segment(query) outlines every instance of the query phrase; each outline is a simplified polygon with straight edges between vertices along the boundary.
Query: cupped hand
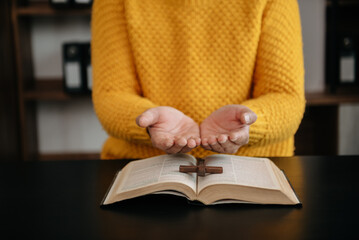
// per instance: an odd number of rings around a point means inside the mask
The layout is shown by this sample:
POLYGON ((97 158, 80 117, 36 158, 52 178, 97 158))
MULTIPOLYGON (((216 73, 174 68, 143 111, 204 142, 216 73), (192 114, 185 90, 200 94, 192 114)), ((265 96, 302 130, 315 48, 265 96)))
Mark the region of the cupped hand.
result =
POLYGON ((249 129, 250 125, 254 123, 257 119, 257 115, 247 107, 242 105, 227 105, 222 107, 215 111, 209 116, 204 120, 200 126, 200 131, 202 143, 202 147, 209 150, 221 153, 228 153, 233 154, 237 152, 239 148, 248 143, 249 139, 249 129))
POLYGON ((146 129, 147 127, 153 146, 168 153, 185 153, 200 145, 201 140, 200 137, 199 127, 197 123, 189 117, 184 114, 175 108, 164 106, 152 108, 147 110, 137 117, 136 120, 137 125, 146 129))

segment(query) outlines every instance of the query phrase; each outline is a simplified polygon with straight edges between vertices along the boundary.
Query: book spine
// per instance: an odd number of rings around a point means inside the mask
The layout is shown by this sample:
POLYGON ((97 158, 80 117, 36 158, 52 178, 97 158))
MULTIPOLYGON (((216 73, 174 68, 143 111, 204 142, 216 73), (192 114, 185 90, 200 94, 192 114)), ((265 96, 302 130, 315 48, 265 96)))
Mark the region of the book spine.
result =
POLYGON ((298 201, 298 203, 296 204, 298 207, 302 207, 302 203, 299 198, 291 183, 286 175, 284 170, 281 169, 282 172, 284 176, 287 180, 290 186, 293 191, 293 192, 296 197, 298 201))
POLYGON ((106 192, 106 193, 103 198, 100 204, 100 206, 104 206, 105 205, 104 202, 106 199, 116 179, 118 175, 121 171, 120 169, 115 175, 111 183, 106 192))

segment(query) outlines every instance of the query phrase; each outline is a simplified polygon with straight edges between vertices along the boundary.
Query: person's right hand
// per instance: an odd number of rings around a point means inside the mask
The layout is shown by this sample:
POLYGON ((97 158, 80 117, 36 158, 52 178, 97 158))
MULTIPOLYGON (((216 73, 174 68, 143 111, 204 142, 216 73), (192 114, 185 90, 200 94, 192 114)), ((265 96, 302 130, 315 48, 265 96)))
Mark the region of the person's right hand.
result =
POLYGON ((146 129, 147 127, 153 146, 168 153, 185 153, 200 145, 201 141, 199 127, 197 123, 177 109, 171 107, 162 106, 153 108, 147 110, 137 117, 136 120, 137 125, 146 129))

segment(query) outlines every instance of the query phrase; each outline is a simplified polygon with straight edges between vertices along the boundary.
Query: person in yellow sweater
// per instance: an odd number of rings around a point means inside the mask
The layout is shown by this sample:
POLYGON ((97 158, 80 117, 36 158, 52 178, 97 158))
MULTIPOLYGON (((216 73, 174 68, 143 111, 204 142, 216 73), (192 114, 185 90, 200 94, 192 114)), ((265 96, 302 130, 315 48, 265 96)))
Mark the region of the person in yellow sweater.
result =
POLYGON ((109 135, 103 147, 101 158, 105 159, 134 158, 145 158, 166 153, 188 152, 198 158, 218 152, 250 156, 290 156, 294 154, 294 135, 298 128, 305 110, 304 85, 304 74, 301 29, 298 5, 296 0, 141 0, 95 0, 92 12, 92 32, 93 100, 95 111, 102 125, 109 135))

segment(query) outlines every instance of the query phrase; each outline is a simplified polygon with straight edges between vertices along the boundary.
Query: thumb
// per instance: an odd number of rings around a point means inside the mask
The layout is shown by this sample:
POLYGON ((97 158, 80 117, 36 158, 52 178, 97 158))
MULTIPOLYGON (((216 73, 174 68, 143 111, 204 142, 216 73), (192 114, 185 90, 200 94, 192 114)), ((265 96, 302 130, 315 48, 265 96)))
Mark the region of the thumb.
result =
POLYGON ((257 115, 251 110, 248 107, 242 106, 242 108, 237 110, 236 116, 239 121, 243 124, 250 125, 254 123, 257 119, 257 115))
POLYGON ((157 123, 159 116, 159 114, 157 110, 153 108, 154 109, 149 109, 144 112, 136 118, 136 124, 140 127, 146 128, 157 123))

